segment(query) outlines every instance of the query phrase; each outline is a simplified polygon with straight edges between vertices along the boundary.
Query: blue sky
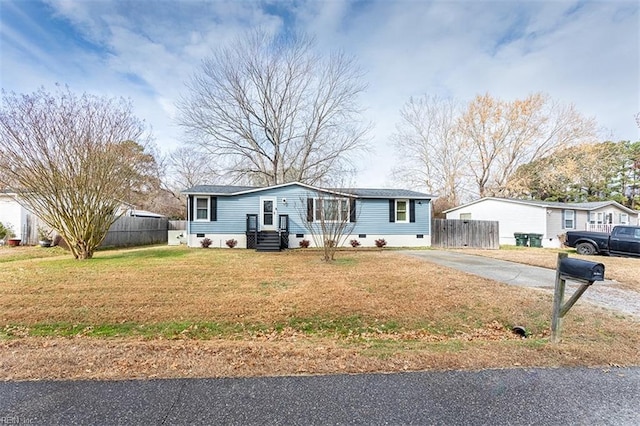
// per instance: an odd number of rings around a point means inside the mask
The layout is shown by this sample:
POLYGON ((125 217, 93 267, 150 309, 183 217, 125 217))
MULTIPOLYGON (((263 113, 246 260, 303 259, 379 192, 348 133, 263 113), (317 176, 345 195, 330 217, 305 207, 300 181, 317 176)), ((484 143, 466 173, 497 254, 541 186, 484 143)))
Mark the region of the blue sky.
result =
POLYGON ((402 160, 394 158, 389 141, 399 119, 399 111, 411 96, 426 94, 454 97, 465 102, 484 92, 509 101, 541 90, 560 102, 573 103, 583 115, 596 117, 603 139, 640 140, 640 135, 633 116, 640 111, 640 6, 636 0, 582 1, 492 1, 452 0, 448 1, 380 0, 376 1, 316 0, 251 1, 247 0, 123 1, 91 0, 0 0, 0 85, 5 90, 30 93, 42 85, 51 89, 56 82, 69 85, 73 91, 131 97, 137 115, 151 124, 157 145, 164 153, 180 145, 181 132, 175 122, 175 101, 185 90, 184 84, 212 49, 228 42, 246 29, 259 26, 277 31, 302 30, 315 36, 321 52, 339 48, 355 56, 366 73, 368 89, 362 99, 367 119, 375 123, 371 141, 373 151, 359 162, 358 186, 388 186, 391 167, 402 160))

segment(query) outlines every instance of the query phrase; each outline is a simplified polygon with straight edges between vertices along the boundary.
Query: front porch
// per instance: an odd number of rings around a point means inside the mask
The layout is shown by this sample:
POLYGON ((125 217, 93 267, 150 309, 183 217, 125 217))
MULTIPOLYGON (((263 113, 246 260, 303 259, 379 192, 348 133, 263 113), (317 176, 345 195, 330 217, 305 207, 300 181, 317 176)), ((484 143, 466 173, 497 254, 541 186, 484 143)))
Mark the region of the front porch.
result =
POLYGON ((246 223, 246 248, 264 252, 269 252, 280 251, 289 248, 289 215, 278 215, 278 226, 276 230, 265 230, 259 229, 258 214, 247 214, 246 223))

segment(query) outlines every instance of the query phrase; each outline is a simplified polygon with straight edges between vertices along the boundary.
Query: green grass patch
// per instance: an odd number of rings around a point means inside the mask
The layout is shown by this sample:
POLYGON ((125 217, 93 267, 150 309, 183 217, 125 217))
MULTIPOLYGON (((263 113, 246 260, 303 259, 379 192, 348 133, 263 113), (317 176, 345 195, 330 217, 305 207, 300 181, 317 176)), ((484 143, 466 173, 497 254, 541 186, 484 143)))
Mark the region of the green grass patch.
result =
POLYGON ((238 338, 268 333, 282 333, 286 331, 292 331, 311 336, 356 337, 364 334, 387 333, 393 333, 401 330, 400 326, 395 322, 376 323, 370 324, 357 316, 343 318, 322 318, 318 317, 304 318, 292 318, 287 321, 277 322, 273 324, 261 323, 252 323, 196 322, 184 321, 141 324, 127 322, 114 324, 60 323, 41 323, 29 325, 15 324, 6 325, 0 332, 0 339, 11 339, 27 337, 83 337, 106 338, 124 337, 163 338, 168 339, 183 338, 196 339, 229 338, 238 338))

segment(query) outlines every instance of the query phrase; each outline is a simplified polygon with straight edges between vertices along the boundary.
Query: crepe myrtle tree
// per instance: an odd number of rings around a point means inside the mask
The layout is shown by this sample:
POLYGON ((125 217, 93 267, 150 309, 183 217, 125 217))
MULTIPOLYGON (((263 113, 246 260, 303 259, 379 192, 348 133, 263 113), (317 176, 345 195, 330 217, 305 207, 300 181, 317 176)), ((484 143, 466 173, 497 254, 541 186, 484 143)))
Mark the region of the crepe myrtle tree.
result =
POLYGON ((2 103, 0 114, 0 186, 17 194, 17 200, 28 209, 36 213, 44 223, 63 237, 75 259, 90 259, 113 223, 123 212, 122 203, 145 182, 144 176, 153 160, 143 149, 148 142, 145 123, 133 115, 131 103, 125 99, 100 97, 85 93, 80 95, 71 92, 68 87, 57 86, 55 91, 50 92, 42 88, 31 94, 19 94, 2 91, 2 103))
POLYGON ((328 262, 335 260, 335 254, 338 247, 342 246, 354 229, 359 212, 356 208, 356 199, 346 194, 335 192, 316 191, 306 198, 301 199, 299 212, 301 221, 312 238, 316 247, 322 248, 323 255, 322 260, 328 262))

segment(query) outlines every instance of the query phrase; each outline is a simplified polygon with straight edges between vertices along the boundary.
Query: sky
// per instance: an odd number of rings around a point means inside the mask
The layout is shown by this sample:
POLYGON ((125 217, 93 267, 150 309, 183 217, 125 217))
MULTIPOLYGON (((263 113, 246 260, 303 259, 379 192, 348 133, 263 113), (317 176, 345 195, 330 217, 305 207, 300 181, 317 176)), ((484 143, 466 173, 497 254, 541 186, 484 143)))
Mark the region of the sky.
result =
POLYGON ((178 147, 185 138, 177 123, 176 100, 187 92, 185 83, 200 68, 201 61, 222 45, 230 42, 247 30, 258 27, 279 31, 303 31, 315 37, 321 55, 339 49, 355 57, 365 74, 368 90, 360 97, 367 121, 373 123, 368 153, 358 159, 355 187, 398 187, 391 179, 391 168, 402 164, 390 142, 399 120, 399 111, 411 96, 436 95, 467 102, 484 93, 505 100, 521 99, 539 91, 562 103, 573 104, 584 116, 596 118, 603 140, 640 140, 640 133, 634 117, 640 110, 640 1, 498 0, 368 0, 358 1, 336 0, 185 0, 181 1, 145 0, 121 1, 97 0, 0 0, 0 86, 9 92, 30 93, 43 86, 53 91, 56 83, 68 85, 72 91, 131 98, 136 115, 150 124, 158 149, 165 154, 178 147))

